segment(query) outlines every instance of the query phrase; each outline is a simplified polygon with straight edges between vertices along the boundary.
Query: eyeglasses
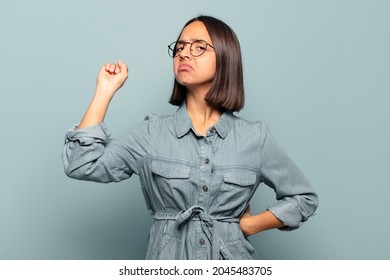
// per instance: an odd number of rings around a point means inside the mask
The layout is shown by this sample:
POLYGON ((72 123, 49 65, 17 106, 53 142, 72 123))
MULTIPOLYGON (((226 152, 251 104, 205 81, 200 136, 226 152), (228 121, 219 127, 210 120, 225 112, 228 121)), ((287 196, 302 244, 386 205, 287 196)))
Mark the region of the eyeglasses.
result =
POLYGON ((179 41, 171 43, 168 47, 168 54, 173 58, 178 57, 184 49, 185 45, 189 44, 190 46, 190 52, 193 57, 198 57, 202 55, 206 50, 208 45, 209 46, 214 49, 214 47, 203 40, 196 40, 192 42, 193 43, 189 42, 179 41))

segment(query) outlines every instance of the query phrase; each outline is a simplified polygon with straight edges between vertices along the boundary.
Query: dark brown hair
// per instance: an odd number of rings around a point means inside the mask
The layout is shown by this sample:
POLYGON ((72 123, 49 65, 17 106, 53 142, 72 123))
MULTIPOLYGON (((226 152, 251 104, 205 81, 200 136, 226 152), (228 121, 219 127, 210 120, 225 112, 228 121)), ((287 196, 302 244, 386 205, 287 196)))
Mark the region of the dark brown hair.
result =
MULTIPOLYGON (((216 56, 216 73, 210 89, 205 98, 209 105, 219 108, 234 111, 238 111, 244 107, 244 91, 243 78, 242 61, 239 41, 233 30, 226 24, 220 20, 209 16, 198 16, 187 22, 183 28, 178 38, 179 39, 184 28, 196 21, 202 22, 205 26, 208 32, 215 50, 216 56)), ((181 85, 175 80, 169 103, 180 106, 185 101, 187 90, 185 86, 181 85)))

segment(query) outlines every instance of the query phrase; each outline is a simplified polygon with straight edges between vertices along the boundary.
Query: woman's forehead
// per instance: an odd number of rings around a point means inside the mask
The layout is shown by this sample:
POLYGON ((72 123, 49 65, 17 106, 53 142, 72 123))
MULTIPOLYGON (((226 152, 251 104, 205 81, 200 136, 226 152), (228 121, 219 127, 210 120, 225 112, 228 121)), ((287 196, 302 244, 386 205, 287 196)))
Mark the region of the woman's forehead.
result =
POLYGON ((207 30, 205 26, 202 22, 198 21, 195 21, 190 24, 184 28, 180 36, 179 40, 182 41, 192 42, 196 40, 202 40, 211 41, 207 30))

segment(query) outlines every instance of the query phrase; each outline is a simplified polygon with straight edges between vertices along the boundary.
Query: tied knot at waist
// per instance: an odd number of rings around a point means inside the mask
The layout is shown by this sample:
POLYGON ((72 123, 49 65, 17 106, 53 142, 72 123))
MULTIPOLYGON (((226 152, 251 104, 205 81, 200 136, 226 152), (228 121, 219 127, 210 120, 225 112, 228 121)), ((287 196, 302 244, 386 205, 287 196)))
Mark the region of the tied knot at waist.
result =
POLYGON ((228 252, 225 246, 223 241, 220 236, 219 222, 231 222, 238 223, 240 218, 226 217, 215 217, 207 213, 203 207, 195 205, 185 210, 180 211, 176 213, 168 211, 160 211, 155 213, 153 217, 157 220, 175 220, 181 225, 185 224, 191 220, 196 220, 201 221, 202 228, 204 232, 210 241, 212 245, 212 259, 219 259, 220 253, 225 260, 228 256, 225 256, 225 252, 228 252))
POLYGON ((175 213, 170 211, 159 211, 154 214, 154 218, 158 220, 176 220, 180 225, 184 224, 190 220, 199 220, 211 225, 212 227, 213 221, 228 222, 239 222, 239 218, 228 217, 224 216, 220 217, 215 217, 207 213, 203 207, 195 205, 185 210, 180 211, 175 213))

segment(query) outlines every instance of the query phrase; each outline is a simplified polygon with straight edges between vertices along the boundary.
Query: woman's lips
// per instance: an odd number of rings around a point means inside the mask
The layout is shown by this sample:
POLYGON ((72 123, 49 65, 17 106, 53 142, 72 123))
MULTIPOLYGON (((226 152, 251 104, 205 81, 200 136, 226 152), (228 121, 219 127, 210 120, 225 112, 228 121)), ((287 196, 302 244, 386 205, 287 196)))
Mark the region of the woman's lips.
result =
POLYGON ((192 66, 188 64, 180 64, 178 70, 179 71, 189 71, 193 70, 192 66))

